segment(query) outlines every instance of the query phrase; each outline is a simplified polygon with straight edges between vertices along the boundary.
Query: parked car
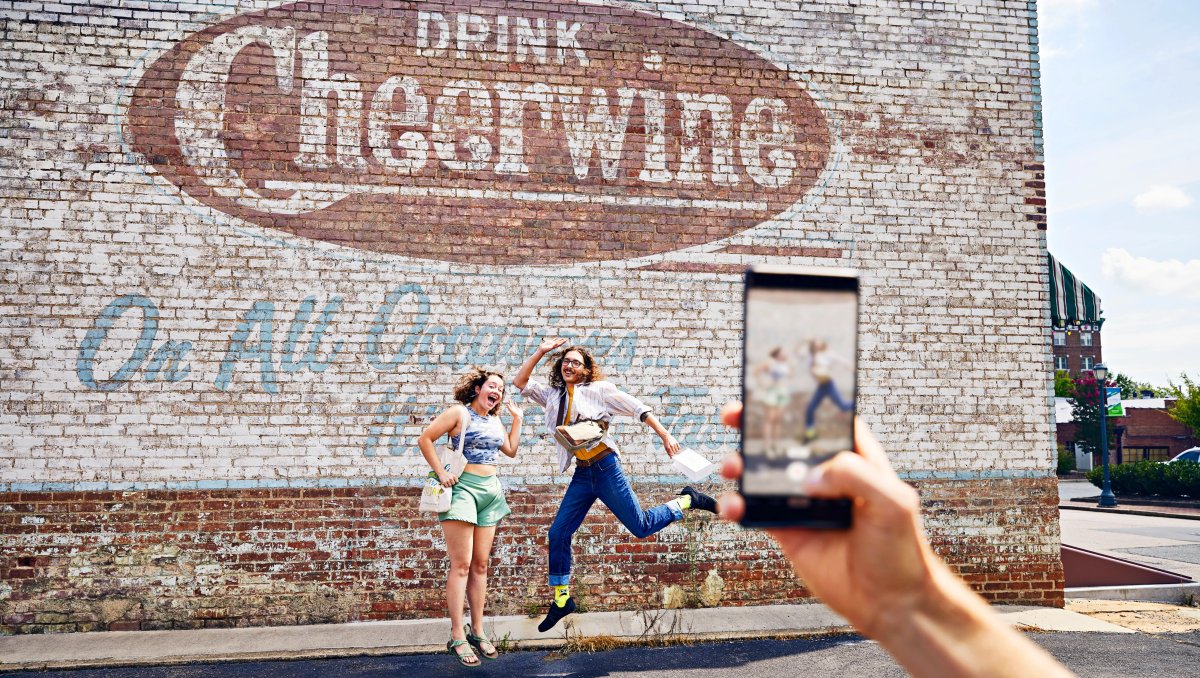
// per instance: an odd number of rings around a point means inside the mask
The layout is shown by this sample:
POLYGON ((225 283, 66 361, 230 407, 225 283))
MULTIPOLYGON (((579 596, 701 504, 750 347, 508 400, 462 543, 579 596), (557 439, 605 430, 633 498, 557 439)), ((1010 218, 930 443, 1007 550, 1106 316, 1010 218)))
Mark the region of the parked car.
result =
POLYGON ((1200 447, 1194 447, 1180 453, 1173 458, 1163 463, 1172 463, 1178 461, 1187 461, 1200 462, 1200 447))

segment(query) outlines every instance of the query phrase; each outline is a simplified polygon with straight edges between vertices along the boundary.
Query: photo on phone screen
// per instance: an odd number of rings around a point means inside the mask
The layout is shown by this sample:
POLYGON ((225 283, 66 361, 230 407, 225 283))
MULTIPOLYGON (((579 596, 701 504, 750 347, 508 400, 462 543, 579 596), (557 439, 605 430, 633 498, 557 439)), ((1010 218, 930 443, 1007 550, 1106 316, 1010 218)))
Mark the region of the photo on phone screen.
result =
POLYGON ((751 520, 772 524, 803 524, 811 517, 818 523, 829 522, 828 502, 795 499, 803 496, 802 481, 811 468, 837 453, 853 449, 853 424, 855 411, 858 298, 857 278, 850 273, 839 275, 792 272, 788 269, 759 267, 748 272, 745 301, 745 335, 743 385, 744 402, 742 452, 745 460, 741 488, 751 520))

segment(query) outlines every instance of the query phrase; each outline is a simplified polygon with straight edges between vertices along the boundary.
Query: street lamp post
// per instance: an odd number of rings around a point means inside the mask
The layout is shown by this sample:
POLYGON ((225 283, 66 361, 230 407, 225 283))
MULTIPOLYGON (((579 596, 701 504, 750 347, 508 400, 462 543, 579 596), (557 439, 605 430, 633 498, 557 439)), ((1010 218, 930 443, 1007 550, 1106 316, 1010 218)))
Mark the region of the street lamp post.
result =
POLYGON ((1098 385, 1100 396, 1100 435, 1103 469, 1103 485, 1098 506, 1103 507, 1117 507, 1117 500, 1111 488, 1109 468, 1109 456, 1107 440, 1107 369, 1104 363, 1094 365, 1093 373, 1098 385))

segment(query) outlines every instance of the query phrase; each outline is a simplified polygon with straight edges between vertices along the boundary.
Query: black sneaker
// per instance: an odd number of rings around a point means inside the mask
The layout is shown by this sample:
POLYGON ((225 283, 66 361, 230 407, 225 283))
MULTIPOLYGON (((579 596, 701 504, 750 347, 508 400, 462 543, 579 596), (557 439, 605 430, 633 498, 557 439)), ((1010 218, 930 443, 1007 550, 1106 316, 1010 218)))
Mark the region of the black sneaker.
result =
POLYGON ((548 613, 542 622, 538 625, 538 630, 543 633, 551 629, 563 618, 576 611, 576 605, 572 597, 568 597, 566 602, 561 608, 552 601, 548 613))
POLYGON ((709 511, 715 514, 718 510, 716 500, 710 496, 696 490, 690 486, 686 486, 677 494, 682 495, 688 495, 691 499, 691 508, 709 511))

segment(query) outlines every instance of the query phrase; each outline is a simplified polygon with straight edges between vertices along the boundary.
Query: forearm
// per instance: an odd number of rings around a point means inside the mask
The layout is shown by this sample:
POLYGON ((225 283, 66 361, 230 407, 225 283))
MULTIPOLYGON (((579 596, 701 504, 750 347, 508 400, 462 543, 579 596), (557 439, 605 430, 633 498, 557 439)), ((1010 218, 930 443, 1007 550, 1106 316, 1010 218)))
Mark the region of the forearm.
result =
POLYGON ((1044 650, 1010 626, 977 594, 953 574, 945 564, 930 554, 930 577, 926 592, 913 600, 911 606, 905 605, 880 616, 880 630, 874 637, 914 676, 972 676, 993 678, 1038 676, 1052 677, 1073 675, 1044 650))
POLYGON ((438 459, 433 441, 423 433, 418 439, 418 447, 422 455, 433 471, 440 471, 440 464, 438 459))
POLYGON ((668 430, 666 429, 652 412, 648 412, 643 418, 642 421, 656 433, 661 437, 665 437, 670 435, 668 430))
POLYGON ((522 420, 515 417, 513 423, 508 435, 508 441, 507 448, 501 451, 511 458, 515 458, 520 443, 522 420))
POLYGON ((539 348, 521 365, 513 379, 513 385, 518 389, 524 389, 527 384, 529 379, 540 360, 545 356, 546 352, 539 348))

